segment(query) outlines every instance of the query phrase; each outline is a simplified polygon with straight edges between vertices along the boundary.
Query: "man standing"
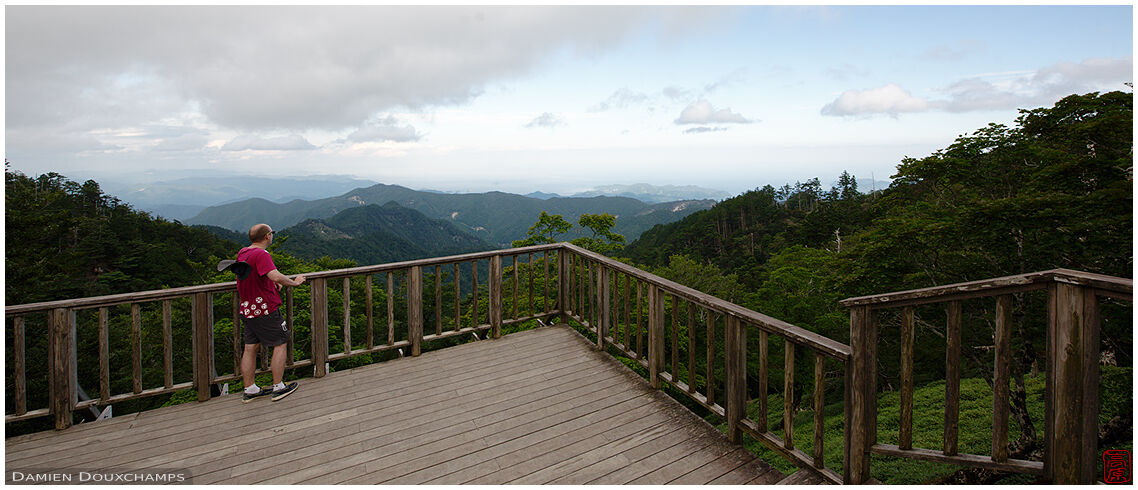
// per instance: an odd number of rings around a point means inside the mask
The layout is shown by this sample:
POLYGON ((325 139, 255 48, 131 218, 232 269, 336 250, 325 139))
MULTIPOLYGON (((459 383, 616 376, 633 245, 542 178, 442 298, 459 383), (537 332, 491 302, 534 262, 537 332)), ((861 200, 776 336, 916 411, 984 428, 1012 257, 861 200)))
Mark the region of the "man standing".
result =
POLYGON ((237 286, 241 302, 239 310, 243 316, 245 348, 241 361, 241 368, 244 385, 243 404, 269 394, 274 402, 286 397, 298 388, 298 383, 292 382, 286 385, 282 380, 287 349, 288 333, 287 326, 279 310, 281 301, 278 289, 283 286, 298 286, 306 282, 303 274, 290 279, 278 271, 267 249, 273 240, 273 231, 267 224, 256 224, 248 231, 251 245, 240 250, 236 260, 249 264, 251 271, 244 279, 239 279, 237 286), (274 386, 262 388, 255 384, 255 372, 257 352, 262 343, 267 348, 273 348, 271 369, 274 386))

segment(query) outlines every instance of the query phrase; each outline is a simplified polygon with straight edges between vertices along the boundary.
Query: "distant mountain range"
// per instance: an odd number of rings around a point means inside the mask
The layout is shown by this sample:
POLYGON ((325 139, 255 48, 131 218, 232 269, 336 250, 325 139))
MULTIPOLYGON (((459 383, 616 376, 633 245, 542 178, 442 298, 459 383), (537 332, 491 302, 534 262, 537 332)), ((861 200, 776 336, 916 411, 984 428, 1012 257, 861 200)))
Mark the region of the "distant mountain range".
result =
POLYGON ((559 197, 595 197, 599 196, 622 197, 628 197, 648 203, 660 203, 689 200, 721 200, 732 196, 724 191, 703 188, 696 186, 678 186, 672 185, 656 186, 640 183, 642 184, 600 186, 588 191, 576 193, 569 196, 540 192, 533 192, 525 196, 541 199, 549 199, 559 197))
MULTIPOLYGON (((401 206, 415 210, 432 219, 441 219, 470 234, 495 246, 509 246, 511 241, 524 238, 528 229, 536 222, 541 212, 560 214, 573 223, 584 213, 609 213, 618 216, 615 232, 623 234, 630 241, 655 225, 673 222, 693 213, 714 206, 715 200, 688 200, 651 204, 625 197, 551 198, 545 200, 500 192, 469 194, 447 194, 419 191, 395 185, 377 184, 370 187, 355 189, 339 196, 314 200, 295 200, 285 203, 275 203, 263 198, 255 198, 207 208, 183 223, 194 225, 211 225, 241 231, 256 223, 268 223, 277 228, 285 228, 309 219, 329 218, 344 210, 393 201, 401 206)), ((574 232, 564 237, 569 240, 583 233, 575 227, 574 232)))
POLYGON ((382 205, 372 204, 346 209, 326 219, 309 219, 278 231, 277 235, 285 239, 281 241, 280 249, 303 259, 313 260, 325 256, 355 260, 360 264, 376 264, 466 253, 494 249, 489 243, 461 231, 446 221, 431 219, 417 211, 403 207, 393 201, 382 205))

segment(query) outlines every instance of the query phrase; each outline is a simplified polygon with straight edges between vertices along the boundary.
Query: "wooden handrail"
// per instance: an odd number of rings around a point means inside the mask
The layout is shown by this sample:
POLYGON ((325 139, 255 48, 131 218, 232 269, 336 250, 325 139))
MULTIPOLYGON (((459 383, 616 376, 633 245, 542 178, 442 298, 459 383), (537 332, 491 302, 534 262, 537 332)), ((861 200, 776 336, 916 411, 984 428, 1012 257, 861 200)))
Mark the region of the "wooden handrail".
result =
POLYGON ((840 304, 847 307, 868 306, 874 309, 926 304, 991 296, 1046 289, 1049 283, 1060 282, 1093 288, 1101 295, 1127 300, 1131 299, 1133 279, 1115 277, 1066 269, 1054 269, 1046 271, 1029 273, 940 286, 843 299, 840 304))

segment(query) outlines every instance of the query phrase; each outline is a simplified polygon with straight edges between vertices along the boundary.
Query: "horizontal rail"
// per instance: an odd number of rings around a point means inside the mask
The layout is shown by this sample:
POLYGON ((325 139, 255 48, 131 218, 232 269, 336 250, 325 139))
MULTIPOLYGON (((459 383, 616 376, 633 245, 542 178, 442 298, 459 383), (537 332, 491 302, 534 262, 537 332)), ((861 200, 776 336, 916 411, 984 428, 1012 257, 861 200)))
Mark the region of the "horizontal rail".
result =
POLYGON ((845 307, 868 306, 874 309, 880 308, 918 305, 999 295, 1045 289, 1049 283, 1058 282, 1093 288, 1100 295, 1126 300, 1131 299, 1134 280, 1065 269, 1052 270, 918 289, 851 298, 839 302, 845 307))
MULTIPOLYGON (((10 316, 47 311, 59 308, 84 309, 181 298, 200 293, 219 293, 236 291, 236 281, 229 282, 111 295, 5 306, 5 315, 10 316)), ((332 270, 309 273, 304 273, 306 279, 329 279, 406 269, 418 266, 423 267, 486 259, 496 256, 510 256, 562 248, 565 244, 547 244, 520 248, 482 252, 401 262, 332 270)))
POLYGON ((968 454, 946 455, 939 451, 918 448, 910 449, 900 449, 897 445, 875 444, 869 449, 875 454, 966 466, 983 468, 993 470, 1040 475, 1044 475, 1044 463, 1040 461, 1032 461, 1013 459, 1009 459, 1005 462, 997 462, 986 456, 968 454))
POLYGON ((768 332, 783 336, 795 343, 822 353, 841 362, 850 358, 850 348, 846 345, 808 330, 774 318, 655 275, 634 267, 568 243, 562 243, 565 249, 635 278, 648 284, 664 289, 668 294, 678 296, 693 303, 734 316, 768 332))

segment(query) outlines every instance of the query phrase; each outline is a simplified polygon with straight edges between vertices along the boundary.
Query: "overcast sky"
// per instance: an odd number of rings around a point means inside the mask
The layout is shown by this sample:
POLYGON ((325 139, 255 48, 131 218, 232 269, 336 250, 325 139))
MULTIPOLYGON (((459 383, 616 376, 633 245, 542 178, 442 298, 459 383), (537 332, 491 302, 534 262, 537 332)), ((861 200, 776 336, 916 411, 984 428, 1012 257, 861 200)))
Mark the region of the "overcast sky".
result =
POLYGON ((5 6, 5 157, 26 174, 56 171, 74 179, 163 180, 190 173, 233 172, 279 176, 342 174, 411 187, 454 191, 571 192, 611 183, 694 184, 736 193, 757 187, 819 177, 827 187, 843 169, 863 178, 887 179, 904 156, 922 157, 991 122, 1012 124, 1020 109, 1047 106, 1072 93, 1124 90, 1133 79, 1133 11, 1130 5, 1113 6, 659 7, 143 7, 5 6))

